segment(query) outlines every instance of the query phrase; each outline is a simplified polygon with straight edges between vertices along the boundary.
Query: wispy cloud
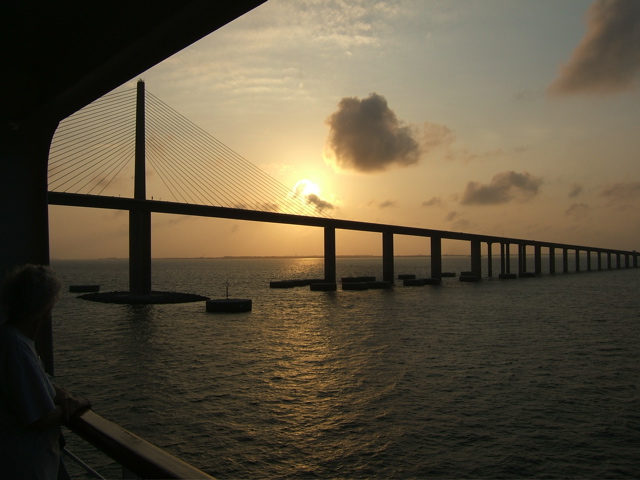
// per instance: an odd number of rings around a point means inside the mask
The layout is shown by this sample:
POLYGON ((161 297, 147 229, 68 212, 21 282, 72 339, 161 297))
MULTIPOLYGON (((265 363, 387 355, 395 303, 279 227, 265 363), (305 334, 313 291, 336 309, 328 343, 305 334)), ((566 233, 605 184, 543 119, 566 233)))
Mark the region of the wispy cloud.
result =
POLYGON ((581 93, 594 94, 606 94, 628 90, 633 87, 635 78, 640 70, 640 2, 633 0, 596 0, 587 12, 587 31, 581 42, 574 51, 570 60, 561 70, 559 76, 548 88, 548 93, 560 95, 581 93))
POLYGON ((577 203, 571 205, 565 212, 565 216, 574 218, 575 219, 583 219, 590 213, 591 209, 587 204, 583 203, 577 203))
POLYGON ((389 107, 385 98, 377 93, 372 93, 367 98, 347 97, 339 101, 338 110, 329 117, 326 122, 330 128, 325 157, 338 168, 370 173, 383 171, 393 166, 409 166, 419 162, 421 151, 420 146, 411 127, 398 119, 396 115, 389 107))
POLYGON ((570 191, 568 195, 570 199, 571 198, 575 198, 579 196, 583 191, 583 189, 582 185, 578 184, 573 184, 570 191))
POLYGON ((506 203, 516 199, 524 201, 529 199, 538 193, 542 180, 526 172, 520 173, 512 171, 497 173, 489 183, 484 185, 474 181, 468 183, 461 199, 461 204, 470 205, 493 205, 506 203))
POLYGON ((433 196, 435 197, 432 197, 428 200, 422 202, 421 206, 426 207, 434 207, 441 206, 442 202, 441 198, 437 197, 433 196))
POLYGON ((600 192, 600 196, 601 196, 607 199, 612 203, 624 203, 634 201, 640 199, 640 181, 636 181, 632 182, 620 182, 604 187, 600 192))
POLYGON ((378 208, 383 209, 396 207, 397 206, 397 202, 392 200, 386 200, 378 205, 378 208))

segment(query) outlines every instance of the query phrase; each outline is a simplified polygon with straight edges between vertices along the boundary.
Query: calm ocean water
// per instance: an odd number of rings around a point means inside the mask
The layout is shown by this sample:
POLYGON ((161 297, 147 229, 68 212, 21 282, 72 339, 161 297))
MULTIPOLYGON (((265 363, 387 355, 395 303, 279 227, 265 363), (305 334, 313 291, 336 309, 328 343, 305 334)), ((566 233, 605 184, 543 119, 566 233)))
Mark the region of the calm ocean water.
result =
MULTIPOLYGON (((252 313, 231 315, 207 314, 203 303, 142 306, 108 305, 80 300, 65 292, 53 313, 57 382, 92 399, 95 411, 218 478, 640 478, 640 305, 638 301, 640 269, 548 275, 516 280, 487 279, 471 285, 448 277, 440 287, 403 287, 400 281, 393 290, 311 292, 308 287, 269 289, 270 280, 323 277, 323 259, 233 259, 153 260, 153 288, 224 298, 227 278, 232 297, 253 299, 252 313)), ((126 260, 53 261, 65 284, 100 283, 102 291, 127 290, 128 264, 126 260)), ((69 433, 70 449, 111 479, 120 476, 120 468, 69 433)), ((338 276, 381 275, 381 258, 338 258, 338 276)), ((425 257, 397 257, 396 272, 428 276, 429 260, 425 257)), ((467 257, 444 257, 444 271, 469 270, 467 257)))

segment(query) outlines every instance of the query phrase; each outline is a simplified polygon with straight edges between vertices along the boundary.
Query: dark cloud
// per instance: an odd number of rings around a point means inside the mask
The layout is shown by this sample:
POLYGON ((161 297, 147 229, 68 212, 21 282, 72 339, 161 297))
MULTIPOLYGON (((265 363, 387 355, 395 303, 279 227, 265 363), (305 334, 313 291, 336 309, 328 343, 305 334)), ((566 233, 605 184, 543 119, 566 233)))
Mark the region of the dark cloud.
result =
POLYGON ((314 206, 319 211, 330 210, 334 209, 334 205, 315 194, 310 194, 306 196, 306 202, 314 206))
POLYGON ((397 202, 390 200, 386 200, 388 201, 383 202, 378 205, 378 208, 383 209, 387 208, 396 207, 397 206, 397 202))
POLYGON ((615 203, 627 202, 635 200, 640 197, 640 181, 633 182, 621 182, 603 188, 600 193, 601 196, 607 198, 610 202, 615 203))
POLYGON ((525 200, 537 194, 542 180, 527 173, 518 173, 511 171, 497 173, 488 184, 484 185, 474 181, 468 183, 462 198, 461 204, 474 205, 485 205, 506 203, 512 200, 517 199, 525 200))
POLYGON ((428 207, 439 206, 442 204, 442 200, 438 197, 432 197, 431 199, 424 201, 420 204, 424 207, 428 207))
POLYGON ((377 93, 372 93, 367 98, 347 97, 341 100, 336 111, 326 121, 330 128, 327 146, 337 167, 371 173, 383 171, 392 166, 410 166, 418 163, 422 152, 420 144, 412 127, 401 122, 389 107, 385 98, 377 93))
POLYGON ((565 216, 572 217, 578 219, 584 219, 589 213, 591 209, 587 204, 581 203, 573 204, 565 211, 565 216))
POLYGON ((559 76, 548 88, 549 93, 561 95, 565 94, 586 93, 604 94, 628 90, 633 87, 634 79, 640 70, 640 2, 636 0, 597 0, 590 8, 587 14, 587 31, 581 42, 574 51, 568 64, 561 68, 559 76))
POLYGON ((583 189, 582 185, 578 184, 573 184, 569 193, 569 198, 574 198, 578 196, 582 193, 583 189))

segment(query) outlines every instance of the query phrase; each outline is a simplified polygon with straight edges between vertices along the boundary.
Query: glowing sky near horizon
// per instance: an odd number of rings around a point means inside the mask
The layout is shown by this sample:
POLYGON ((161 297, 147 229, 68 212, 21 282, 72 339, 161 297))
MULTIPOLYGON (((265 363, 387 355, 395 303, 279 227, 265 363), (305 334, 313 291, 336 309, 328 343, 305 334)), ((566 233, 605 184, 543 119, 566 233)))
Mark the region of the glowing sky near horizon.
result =
MULTIPOLYGON (((634 250, 640 237, 640 93, 640 2, 621 0, 588 0, 517 2, 510 0, 411 0, 367 1, 271 0, 139 76, 153 94, 289 188, 310 194, 336 218, 634 250)), ((154 214, 153 219, 153 257, 187 257, 239 255, 322 255, 323 234, 320 229, 154 214)), ((53 258, 128 257, 128 217, 127 213, 51 206, 50 211, 51 254, 53 258)), ((380 234, 338 232, 337 254, 381 254, 380 234)), ((428 240, 397 237, 396 254, 427 254, 428 240)), ((445 253, 468 253, 468 245, 460 242, 445 242, 445 253)), ((137 77, 120 88, 133 88, 137 77)))

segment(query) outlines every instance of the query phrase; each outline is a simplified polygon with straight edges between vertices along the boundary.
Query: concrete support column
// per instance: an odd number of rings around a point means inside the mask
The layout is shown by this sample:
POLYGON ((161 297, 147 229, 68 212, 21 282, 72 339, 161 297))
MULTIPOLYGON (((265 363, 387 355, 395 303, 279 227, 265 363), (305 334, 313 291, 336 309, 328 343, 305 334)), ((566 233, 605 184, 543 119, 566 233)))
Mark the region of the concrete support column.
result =
POLYGON ((324 257, 325 281, 331 283, 336 283, 336 237, 335 228, 331 227, 324 227, 324 257))
POLYGON ((607 252, 607 267, 610 271, 612 268, 612 256, 611 252, 607 252))
POLYGON ((554 274, 556 270, 555 255, 555 248, 553 247, 549 247, 549 270, 550 274, 554 274))
POLYGON ((598 251, 597 254, 597 267, 599 271, 602 270, 602 252, 598 251))
MULTIPOLYGON (((48 193, 48 158, 51 141, 58 123, 53 121, 48 122, 39 115, 35 122, 26 121, 15 125, 3 124, 0 129, 0 206, 0 256, 0 282, 9 271, 16 267, 27 263, 50 265, 49 243, 48 193)), ((35 342, 37 351, 43 362, 46 371, 50 374, 54 373, 52 327, 50 318, 39 330, 35 342)), ((0 313, 0 320, 4 321, 3 313, 0 313)))
MULTIPOLYGON (((140 209, 130 210, 129 237, 129 272, 130 294, 135 295, 150 295, 151 291, 151 213, 140 209)), ((145 99, 144 82, 139 81, 137 85, 135 158, 134 193, 134 198, 141 201, 146 199, 146 177, 145 128, 145 99)))
POLYGON ((534 250, 534 267, 536 275, 540 275, 542 272, 542 265, 541 250, 541 246, 539 245, 535 245, 534 250))
POLYGON ((518 258, 519 274, 525 273, 527 268, 526 261, 526 245, 522 244, 518 244, 518 258))
POLYGON ((383 232, 382 236, 383 264, 383 280, 385 281, 394 282, 394 242, 393 233, 389 232, 383 232))
POLYGON ((591 251, 587 250, 587 271, 591 271, 591 251))
POLYGON ((568 265, 568 250, 567 248, 563 248, 563 273, 568 273, 569 270, 568 265))
POLYGON ((577 249, 575 251, 575 271, 578 272, 580 271, 580 251, 581 250, 577 249))
POLYGON ((431 278, 442 278, 442 241, 441 237, 430 237, 431 249, 431 278))
POLYGON ((633 258, 633 267, 636 268, 638 267, 638 256, 634 249, 633 258))
POLYGON ((617 253, 616 256, 616 268, 619 269, 621 268, 621 257, 620 253, 617 253))
POLYGON ((471 243, 471 271, 473 275, 479 278, 483 277, 482 276, 481 257, 481 242, 478 240, 472 240, 471 243))
POLYGON ((625 268, 629 268, 630 267, 630 263, 629 254, 624 254, 625 260, 625 268))
POLYGON ((488 277, 492 277, 493 276, 492 257, 492 244, 491 242, 487 242, 487 263, 488 277))
POLYGON ((507 243, 505 245, 505 249, 506 269, 506 273, 511 273, 510 266, 511 265, 510 258, 510 245, 511 244, 507 243))
POLYGON ((505 275, 506 271, 505 250, 505 245, 502 241, 500 244, 500 273, 505 275))

